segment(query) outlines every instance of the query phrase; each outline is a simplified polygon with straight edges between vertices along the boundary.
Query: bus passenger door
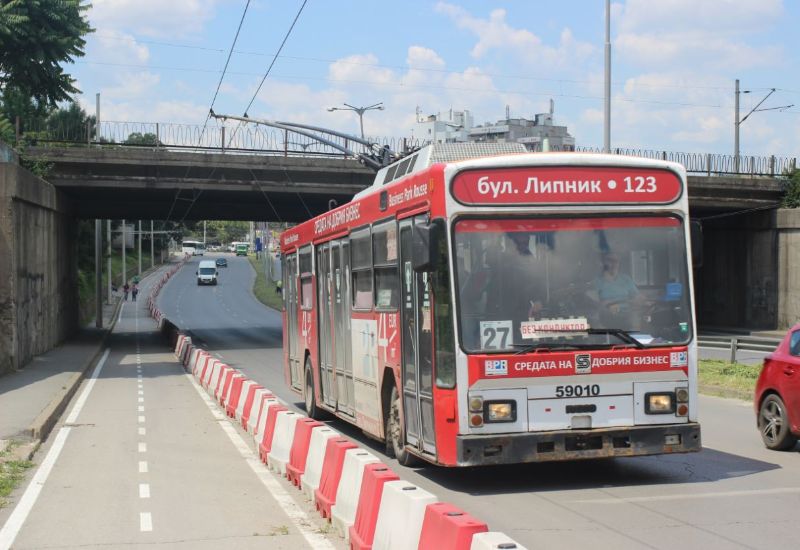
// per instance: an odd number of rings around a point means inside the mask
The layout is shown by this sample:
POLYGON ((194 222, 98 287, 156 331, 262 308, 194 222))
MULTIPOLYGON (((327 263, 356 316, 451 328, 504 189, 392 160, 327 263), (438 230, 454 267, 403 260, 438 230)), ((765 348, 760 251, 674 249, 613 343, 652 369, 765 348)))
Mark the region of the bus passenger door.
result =
POLYGON ((335 292, 336 357, 336 383, 338 402, 336 407, 339 411, 351 415, 355 414, 354 404, 355 398, 355 382, 353 378, 353 368, 350 313, 351 296, 350 283, 350 243, 346 241, 337 241, 337 253, 334 257, 334 264, 333 268, 335 292))
POLYGON ((298 257, 296 252, 286 256, 285 282, 283 291, 287 293, 286 299, 287 329, 287 340, 288 350, 290 383, 293 388, 300 390, 303 386, 303 354, 298 351, 299 344, 298 323, 298 311, 299 305, 297 288, 298 280, 298 257))
POLYGON ((324 243, 317 248, 317 271, 318 297, 319 357, 319 372, 321 396, 325 404, 333 407, 336 403, 336 399, 333 381, 333 336, 331 323, 332 311, 331 298, 330 243, 324 243))
MULTIPOLYGON (((400 224, 402 327, 402 368, 401 377, 406 438, 408 443, 428 453, 435 454, 436 450, 435 445, 433 407, 433 319, 428 273, 415 273, 412 268, 412 220, 402 220, 400 224)), ((425 216, 414 219, 415 223, 425 223, 425 216)))
POLYGON ((353 399, 354 385, 351 360, 350 285, 349 267, 350 263, 348 243, 334 240, 331 244, 332 272, 332 309, 333 313, 335 370, 337 394, 337 410, 353 416, 353 399))

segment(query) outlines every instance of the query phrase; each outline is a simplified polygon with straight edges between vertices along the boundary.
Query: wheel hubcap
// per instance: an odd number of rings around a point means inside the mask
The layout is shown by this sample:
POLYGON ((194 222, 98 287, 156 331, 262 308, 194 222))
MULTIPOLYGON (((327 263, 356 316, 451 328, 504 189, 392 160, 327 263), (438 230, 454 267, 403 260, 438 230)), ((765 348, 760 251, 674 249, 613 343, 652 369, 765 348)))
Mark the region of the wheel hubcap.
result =
POLYGON ((771 401, 763 408, 761 416, 762 424, 761 430, 764 436, 771 443, 775 442, 780 434, 783 423, 783 412, 780 406, 775 401, 771 401))

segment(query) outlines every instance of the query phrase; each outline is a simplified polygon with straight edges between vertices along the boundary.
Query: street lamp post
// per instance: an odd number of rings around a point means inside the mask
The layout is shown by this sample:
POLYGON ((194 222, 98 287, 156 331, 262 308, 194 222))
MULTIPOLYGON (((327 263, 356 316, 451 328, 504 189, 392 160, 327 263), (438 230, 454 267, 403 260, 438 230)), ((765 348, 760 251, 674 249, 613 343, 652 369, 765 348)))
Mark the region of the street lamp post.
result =
POLYGON ((750 94, 751 90, 740 90, 740 82, 738 78, 735 81, 735 125, 734 148, 734 169, 735 173, 739 173, 740 157, 740 125, 752 114, 756 112, 788 109, 795 105, 790 105, 758 109, 777 89, 771 88, 767 95, 750 110, 747 115, 740 119, 740 94, 750 94))
POLYGON ((330 112, 342 110, 343 111, 353 111, 357 113, 359 117, 361 136, 364 140, 363 116, 366 111, 373 110, 384 110, 383 102, 381 102, 365 107, 356 107, 346 103, 344 103, 345 107, 333 107, 326 109, 330 112))

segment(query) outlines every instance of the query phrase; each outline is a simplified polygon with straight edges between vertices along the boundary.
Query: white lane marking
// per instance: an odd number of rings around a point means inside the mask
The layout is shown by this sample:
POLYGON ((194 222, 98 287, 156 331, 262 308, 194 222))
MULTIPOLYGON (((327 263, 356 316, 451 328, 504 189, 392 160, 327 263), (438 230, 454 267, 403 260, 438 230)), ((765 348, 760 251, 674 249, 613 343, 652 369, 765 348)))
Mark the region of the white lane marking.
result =
POLYGON ((125 305, 125 302, 123 302, 120 307, 119 313, 118 315, 117 322, 120 322, 122 317, 123 310, 125 305))
POLYGON ((139 390, 138 393, 139 396, 143 396, 144 394, 143 390, 139 390))
POLYGON ((144 397, 139 397, 137 398, 139 403, 144 403, 144 397))
MULTIPOLYGON (((17 505, 0 531, 0 550, 7 550, 13 543, 36 502, 63 448, 71 430, 70 426, 62 426, 57 433, 52 446, 39 467, 17 505)), ((76 421, 109 355, 110 350, 106 349, 70 412, 65 423, 72 424, 76 421)))
POLYGON ((688 493, 668 495, 649 496, 594 499, 577 500, 572 502, 591 504, 620 504, 640 502, 650 502, 693 499, 716 498, 745 497, 760 495, 787 494, 796 494, 800 493, 800 488, 776 488, 772 489, 761 489, 719 492, 695 493, 688 493))
POLYGON ((146 419, 147 418, 143 415, 139 415, 138 418, 138 422, 141 423, 145 423, 146 419))
POLYGON ((145 436, 146 434, 146 428, 144 427, 139 427, 138 430, 138 434, 141 436, 145 436))
POLYGON ((333 544, 314 530, 312 520, 305 512, 284 489, 276 478, 260 461, 228 420, 227 416, 220 411, 209 397, 196 382, 191 374, 185 373, 186 377, 210 410, 215 419, 252 470, 294 525, 313 549, 334 550, 333 544))
POLYGON ((151 513, 147 512, 140 512, 140 532, 152 532, 153 529, 151 513))
POLYGON ((138 465, 138 469, 139 473, 148 473, 149 470, 147 461, 139 461, 138 465))
POLYGON ((150 488, 149 484, 145 483, 140 483, 139 486, 139 497, 143 499, 151 498, 150 497, 150 488))
POLYGON ((138 452, 141 453, 147 452, 147 446, 145 442, 139 442, 138 445, 138 452))
POLYGON ((139 407, 138 405, 138 412, 145 412, 145 410, 144 406, 140 405, 139 407))

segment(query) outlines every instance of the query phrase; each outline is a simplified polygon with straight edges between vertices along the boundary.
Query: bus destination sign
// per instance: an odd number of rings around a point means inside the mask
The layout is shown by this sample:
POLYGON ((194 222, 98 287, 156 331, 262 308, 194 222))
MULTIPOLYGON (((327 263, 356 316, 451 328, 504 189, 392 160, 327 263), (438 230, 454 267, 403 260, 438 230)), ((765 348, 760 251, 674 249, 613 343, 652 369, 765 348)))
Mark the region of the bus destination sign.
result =
POLYGON ((645 168, 545 166, 464 171, 456 175, 452 185, 453 197, 464 205, 521 205, 590 203, 599 204, 643 203, 668 204, 678 199, 682 191, 682 185, 678 175, 669 170, 645 168))

